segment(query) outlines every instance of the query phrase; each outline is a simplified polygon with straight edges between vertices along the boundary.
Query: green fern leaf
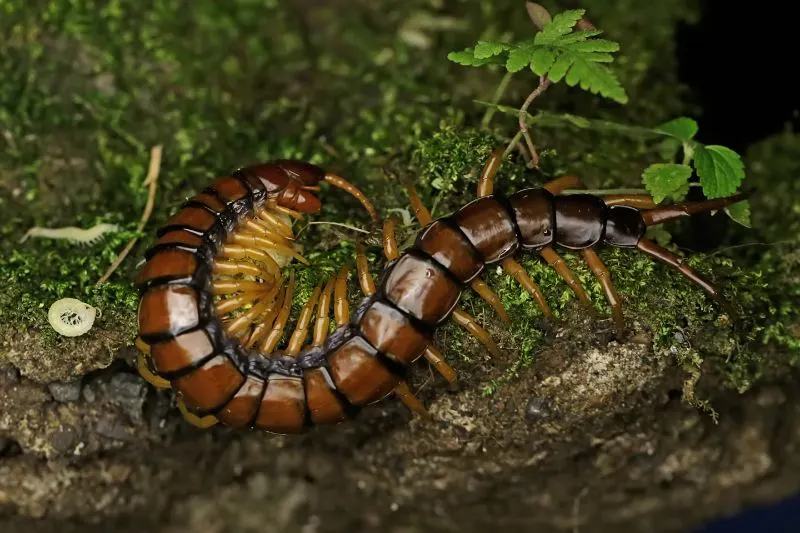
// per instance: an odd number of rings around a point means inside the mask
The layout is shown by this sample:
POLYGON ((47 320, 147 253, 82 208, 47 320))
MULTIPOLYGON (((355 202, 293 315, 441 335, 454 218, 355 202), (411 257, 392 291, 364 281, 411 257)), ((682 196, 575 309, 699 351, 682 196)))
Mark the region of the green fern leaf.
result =
POLYGON ((582 42, 592 37, 597 36, 603 33, 603 30, 586 30, 576 31, 572 33, 565 35, 559 39, 560 44, 564 45, 568 45, 573 43, 582 42))
POLYGON ((506 62, 506 69, 510 72, 514 73, 518 72, 530 64, 536 49, 532 46, 520 45, 511 50, 508 55, 508 58, 506 62))
POLYGON ((573 28, 585 13, 584 9, 566 10, 554 16, 551 22, 546 25, 535 37, 536 44, 545 45, 556 41, 562 36, 571 33, 573 28))
POLYGON ((547 73, 548 78, 555 83, 559 82, 564 77, 571 66, 572 66, 576 59, 574 55, 569 53, 562 53, 555 61, 547 73))
POLYGON ((486 59, 500 54, 509 49, 510 47, 508 44, 485 41, 479 41, 474 48, 474 57, 477 59, 486 59))
POLYGON ((723 146, 715 145, 697 145, 695 148, 693 160, 704 194, 710 199, 728 196, 734 194, 744 178, 744 165, 739 154, 723 146))
MULTIPOLYGON (((592 40, 586 40, 574 43, 569 46, 572 51, 581 52, 615 52, 619 50, 619 44, 615 42, 603 39, 594 39, 592 40)), ((560 44, 564 44, 563 39, 560 44)))
POLYGON ((531 70, 538 75, 542 75, 552 68, 557 56, 548 48, 544 47, 540 47, 535 49, 531 55, 530 63, 531 65, 531 70))
POLYGON ((585 61, 581 58, 576 60, 566 76, 566 83, 570 86, 575 86, 579 83, 581 88, 591 92, 614 100, 622 104, 627 103, 628 98, 623 88, 614 74, 607 68, 603 65, 585 61))
POLYGON ((612 53, 619 51, 619 44, 606 39, 592 39, 603 32, 594 29, 574 31, 575 26, 585 13, 582 8, 563 12, 554 17, 531 39, 512 44, 487 41, 478 41, 474 48, 468 48, 459 52, 452 52, 447 56, 450 60, 463 65, 472 66, 504 63, 508 72, 515 73, 528 67, 539 76, 547 76, 553 82, 564 80, 571 86, 579 85, 583 89, 621 103, 627 103, 627 95, 614 73, 603 65, 613 61, 612 53))
POLYGON ((680 193, 687 183, 692 174, 692 170, 688 165, 656 163, 647 167, 643 173, 643 182, 646 188, 651 194, 655 203, 660 203, 667 197, 680 193))
POLYGON ((488 64, 501 64, 502 62, 496 57, 479 58, 475 56, 474 48, 467 48, 463 50, 455 52, 451 52, 446 56, 449 60, 461 65, 476 67, 488 64))

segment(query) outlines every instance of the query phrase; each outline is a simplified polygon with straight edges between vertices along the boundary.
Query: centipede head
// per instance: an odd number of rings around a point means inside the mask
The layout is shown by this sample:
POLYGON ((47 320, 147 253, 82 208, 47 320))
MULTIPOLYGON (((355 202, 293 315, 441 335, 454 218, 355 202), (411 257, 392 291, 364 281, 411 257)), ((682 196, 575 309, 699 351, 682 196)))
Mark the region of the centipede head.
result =
POLYGON ((275 200, 280 206, 303 213, 317 213, 321 208, 321 202, 315 193, 319 190, 318 184, 325 177, 325 170, 315 165, 297 160, 278 160, 271 162, 257 165, 243 169, 241 171, 258 178, 265 186, 268 198, 275 200))

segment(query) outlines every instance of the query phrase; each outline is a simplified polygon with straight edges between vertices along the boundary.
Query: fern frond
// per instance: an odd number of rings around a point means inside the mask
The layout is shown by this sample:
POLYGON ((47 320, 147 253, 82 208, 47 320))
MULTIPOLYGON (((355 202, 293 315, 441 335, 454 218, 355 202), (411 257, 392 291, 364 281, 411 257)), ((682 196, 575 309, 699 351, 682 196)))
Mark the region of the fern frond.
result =
POLYGON ((489 63, 504 63, 508 72, 515 73, 529 67, 538 76, 547 76, 553 84, 563 80, 570 86, 575 86, 621 103, 627 103, 627 96, 616 75, 604 65, 613 61, 613 53, 619 51, 619 44, 610 40, 595 38, 603 32, 595 29, 574 31, 575 26, 585 13, 581 8, 558 14, 532 38, 513 44, 485 41, 479 41, 474 48, 470 48, 448 55, 450 59, 463 65, 480 66, 489 63))

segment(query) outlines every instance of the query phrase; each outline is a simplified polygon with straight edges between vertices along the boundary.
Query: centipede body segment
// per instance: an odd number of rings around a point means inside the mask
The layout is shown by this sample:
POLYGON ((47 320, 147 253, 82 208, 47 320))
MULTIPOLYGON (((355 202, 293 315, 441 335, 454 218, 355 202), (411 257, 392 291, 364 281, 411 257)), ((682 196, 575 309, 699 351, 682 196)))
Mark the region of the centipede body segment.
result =
POLYGON ((559 274, 582 302, 589 304, 588 297, 555 248, 580 251, 606 294, 617 328, 624 328, 621 303, 608 271, 594 250, 600 245, 636 249, 675 268, 716 299, 719 291, 673 254, 643 237, 647 226, 729 205, 745 197, 741 196, 657 208, 650 198, 638 196, 599 197, 587 194, 559 195, 564 189, 582 187, 577 176, 563 176, 540 188, 523 189, 508 196, 494 193, 494 180, 502 154, 495 150, 479 178, 478 197, 450 215, 434 220, 411 186, 407 189, 414 213, 422 226, 412 246, 401 252, 394 235, 395 219, 383 220, 383 249, 388 262, 377 283, 370 274, 363 244, 358 243, 355 276, 366 298, 351 312, 347 298, 348 266, 317 286, 303 306, 292 332, 287 332, 294 290, 294 274, 283 274, 290 262, 307 263, 293 237, 292 221, 322 209, 317 195, 321 181, 348 193, 361 203, 375 224, 381 223, 377 210, 356 186, 309 163, 283 159, 246 168, 216 180, 186 203, 160 229, 135 282, 142 293, 139 310, 140 373, 156 387, 173 387, 179 394, 181 410, 189 421, 204 428, 219 421, 231 427, 259 429, 277 433, 297 433, 314 424, 336 424, 354 416, 360 408, 394 394, 414 412, 426 413, 404 380, 407 368, 424 356, 451 385, 457 382, 456 374, 433 344, 433 331, 450 318, 468 331, 494 355, 500 351, 484 328, 458 305, 463 290, 472 288, 506 319, 501 301, 480 277, 488 265, 497 264, 521 284, 548 317, 553 316, 539 287, 514 257, 522 252, 540 254, 559 274))

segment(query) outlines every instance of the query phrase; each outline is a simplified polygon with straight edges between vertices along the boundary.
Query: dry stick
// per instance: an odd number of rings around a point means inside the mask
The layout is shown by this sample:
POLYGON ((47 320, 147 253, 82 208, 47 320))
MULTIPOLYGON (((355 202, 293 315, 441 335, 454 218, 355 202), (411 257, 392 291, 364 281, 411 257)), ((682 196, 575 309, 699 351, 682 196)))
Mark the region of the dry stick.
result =
MULTIPOLYGON (((151 155, 147 174, 144 183, 148 185, 148 196, 145 208, 137 228, 137 233, 141 233, 150 217, 154 206, 157 184, 160 171, 161 158, 162 154, 162 145, 156 145, 151 148, 151 155)), ((104 274, 97 282, 96 286, 106 282, 127 256, 133 248, 139 237, 137 236, 131 240, 108 268, 104 274)))
POLYGON ((551 83, 549 79, 545 76, 540 76, 539 83, 536 89, 529 94, 519 111, 519 127, 526 144, 531 157, 530 163, 534 167, 538 167, 539 157, 533 142, 528 131, 526 120, 528 107, 530 106, 534 99, 540 95, 548 88, 551 83))

